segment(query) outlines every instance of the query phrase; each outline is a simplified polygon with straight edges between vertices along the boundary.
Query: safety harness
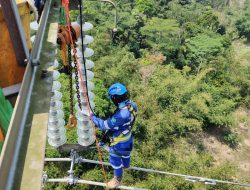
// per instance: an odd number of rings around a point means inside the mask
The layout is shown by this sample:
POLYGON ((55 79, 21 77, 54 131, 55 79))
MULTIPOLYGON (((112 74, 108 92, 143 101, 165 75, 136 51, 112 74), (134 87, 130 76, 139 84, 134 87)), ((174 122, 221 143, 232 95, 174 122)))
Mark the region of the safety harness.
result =
POLYGON ((132 134, 132 130, 135 120, 137 116, 137 112, 136 111, 131 104, 128 104, 128 105, 120 109, 123 110, 128 109, 131 115, 131 120, 127 123, 123 124, 125 125, 123 126, 128 125, 128 129, 124 130, 120 135, 116 137, 112 137, 111 135, 112 135, 111 131, 106 132, 103 139, 103 142, 105 142, 109 141, 109 146, 113 146, 121 142, 125 142, 125 141, 129 140, 132 134))

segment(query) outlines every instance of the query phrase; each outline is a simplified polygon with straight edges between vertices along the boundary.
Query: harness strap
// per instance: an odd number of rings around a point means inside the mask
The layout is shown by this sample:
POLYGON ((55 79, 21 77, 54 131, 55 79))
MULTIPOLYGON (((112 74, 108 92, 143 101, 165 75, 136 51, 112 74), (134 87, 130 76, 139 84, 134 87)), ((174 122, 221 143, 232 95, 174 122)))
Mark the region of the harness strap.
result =
POLYGON ((120 109, 124 110, 127 109, 128 109, 130 113, 131 113, 133 117, 132 121, 130 121, 132 127, 132 125, 133 125, 135 120, 137 116, 137 112, 136 112, 131 104, 128 105, 120 109))
POLYGON ((122 132, 119 136, 115 137, 111 137, 110 140, 110 146, 113 146, 121 142, 124 142, 129 140, 132 134, 130 131, 129 134, 125 136, 124 135, 122 132))
POLYGON ((124 142, 129 140, 132 134, 132 128, 137 115, 137 112, 136 112, 131 104, 128 105, 120 109, 124 110, 127 109, 128 109, 131 114, 132 119, 131 120, 131 121, 125 124, 128 125, 129 123, 129 128, 123 131, 119 136, 115 137, 110 137, 110 146, 113 146, 121 142, 124 142))

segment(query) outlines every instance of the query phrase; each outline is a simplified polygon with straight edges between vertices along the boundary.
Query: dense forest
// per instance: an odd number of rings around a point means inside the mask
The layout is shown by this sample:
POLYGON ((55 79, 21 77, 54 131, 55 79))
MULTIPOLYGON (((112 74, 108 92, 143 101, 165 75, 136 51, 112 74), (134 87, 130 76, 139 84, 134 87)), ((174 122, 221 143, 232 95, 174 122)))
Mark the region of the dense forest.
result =
MULTIPOLYGON (((89 46, 96 52, 92 58, 95 63, 94 71, 95 75, 95 113, 102 118, 107 118, 114 108, 109 102, 107 96, 107 88, 112 84, 118 82, 125 84, 130 92, 131 99, 137 103, 139 114, 133 130, 135 141, 132 157, 132 165, 142 167, 224 180, 250 182, 249 168, 245 173, 241 171, 237 162, 218 161, 209 150, 210 144, 205 142, 204 138, 212 137, 231 150, 236 151, 242 148, 242 139, 237 130, 240 122, 244 122, 248 131, 250 122, 247 116, 239 118, 237 110, 250 110, 250 53, 245 50, 250 39, 250 0, 225 0, 116 0, 118 11, 118 23, 117 32, 113 33, 114 21, 114 8, 108 4, 91 1, 84 2, 84 19, 95 26, 89 34, 94 37, 94 42, 89 46)), ((239 190, 244 188, 226 185, 207 186, 201 183, 187 182, 182 178, 151 174, 130 170, 125 172, 123 185, 159 190, 201 190, 205 189, 222 190, 239 190)), ((100 167, 92 164, 82 164, 76 166, 75 175, 81 179, 103 182, 103 175, 100 167)), ((68 176, 69 163, 48 163, 44 166, 49 178, 60 178, 68 176)), ((63 84, 65 119, 69 114, 68 75, 62 74, 60 80, 63 84)), ((44 189, 92 189, 104 189, 99 187, 83 185, 69 186, 65 184, 47 184, 44 189)), ((60 152, 47 145, 46 157, 68 157, 70 153, 60 152)), ((98 160, 97 149, 90 149, 79 153, 85 158, 98 160)), ((76 129, 67 129, 68 142, 77 143, 76 129)), ((71 20, 76 20, 80 12, 71 10, 71 20)), ((112 168, 108 168, 108 179, 112 178, 112 168)), ((108 153, 103 150, 104 160, 108 160, 108 153)), ((249 161, 250 156, 246 154, 244 159, 249 161)), ((250 150, 250 145, 244 148, 250 150)))

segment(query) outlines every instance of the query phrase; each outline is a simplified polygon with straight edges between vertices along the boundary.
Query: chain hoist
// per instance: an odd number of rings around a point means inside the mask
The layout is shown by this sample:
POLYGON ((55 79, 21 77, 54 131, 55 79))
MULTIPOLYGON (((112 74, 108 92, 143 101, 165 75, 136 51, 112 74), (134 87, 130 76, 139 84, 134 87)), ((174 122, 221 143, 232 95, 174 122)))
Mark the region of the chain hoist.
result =
POLYGON ((70 95, 70 114, 67 126, 68 128, 72 128, 76 126, 77 122, 77 121, 74 116, 74 109, 73 104, 74 106, 73 91, 73 83, 72 74, 71 55, 71 47, 72 46, 68 45, 68 65, 67 65, 69 73, 69 79, 70 95))
POLYGON ((72 46, 68 45, 68 64, 69 78, 70 94, 70 114, 74 115, 72 114, 74 114, 73 111, 73 85, 72 72, 71 57, 71 47, 72 46))
POLYGON ((74 59, 74 63, 75 77, 76 90, 78 105, 81 110, 82 108, 80 94, 80 90, 79 79, 78 74, 77 63, 75 59, 75 56, 74 59))

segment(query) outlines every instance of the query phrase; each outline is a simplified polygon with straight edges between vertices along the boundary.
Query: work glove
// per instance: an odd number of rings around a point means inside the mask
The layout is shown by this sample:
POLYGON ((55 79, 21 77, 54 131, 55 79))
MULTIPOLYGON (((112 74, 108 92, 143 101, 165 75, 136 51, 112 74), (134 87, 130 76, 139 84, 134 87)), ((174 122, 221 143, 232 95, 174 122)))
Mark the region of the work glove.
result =
POLYGON ((95 125, 97 126, 98 122, 98 117, 97 117, 93 114, 91 114, 90 118, 95 125))
POLYGON ((99 142, 99 146, 106 150, 108 153, 109 151, 109 146, 108 146, 103 142, 99 142))
POLYGON ((104 142, 100 141, 99 144, 100 147, 102 147, 106 144, 104 142))

